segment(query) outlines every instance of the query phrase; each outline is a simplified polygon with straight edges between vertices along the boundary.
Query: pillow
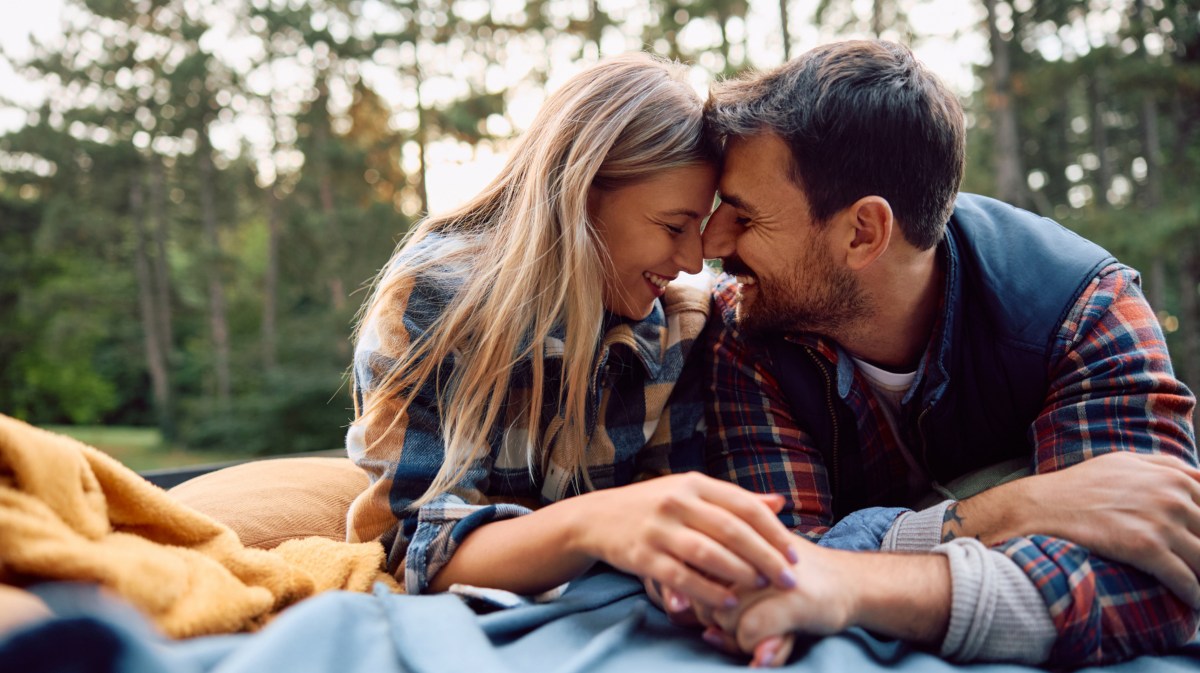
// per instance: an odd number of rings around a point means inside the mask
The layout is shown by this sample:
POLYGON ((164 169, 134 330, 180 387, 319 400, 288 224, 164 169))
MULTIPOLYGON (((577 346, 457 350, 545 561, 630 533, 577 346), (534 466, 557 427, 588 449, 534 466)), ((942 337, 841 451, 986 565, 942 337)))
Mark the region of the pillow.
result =
POLYGON ((172 488, 167 492, 180 502, 232 528, 245 546, 269 550, 288 540, 316 536, 341 541, 346 537, 346 515, 351 503, 369 484, 368 476, 347 458, 331 457, 295 457, 257 460, 225 468, 196 477, 172 488))

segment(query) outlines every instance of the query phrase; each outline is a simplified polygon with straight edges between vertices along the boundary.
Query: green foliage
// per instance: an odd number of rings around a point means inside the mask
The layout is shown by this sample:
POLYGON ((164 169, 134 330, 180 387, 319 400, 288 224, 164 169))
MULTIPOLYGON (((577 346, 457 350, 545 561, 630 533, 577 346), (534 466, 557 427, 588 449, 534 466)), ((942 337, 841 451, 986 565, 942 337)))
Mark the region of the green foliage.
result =
POLYGON ((244 454, 256 456, 337 449, 343 445, 346 428, 352 418, 348 395, 343 387, 339 390, 340 372, 328 370, 312 371, 296 368, 273 374, 264 385, 254 391, 238 397, 232 407, 224 408, 210 400, 202 398, 190 400, 180 438, 188 446, 197 450, 235 450, 244 454))
POLYGON ((977 93, 972 105, 977 123, 968 137, 969 161, 966 188, 992 194, 993 167, 1002 155, 1019 161, 1029 179, 1028 205, 1107 247, 1123 261, 1142 271, 1146 294, 1164 322, 1176 370, 1194 388, 1200 385, 1200 313, 1197 309, 1200 274, 1200 204, 1194 196, 1194 185, 1200 176, 1200 85, 1200 19, 1193 4, 1182 0, 1119 3, 1107 11, 1121 19, 1120 31, 1092 35, 1082 46, 1077 35, 1086 28, 1090 10, 1086 6, 1062 0, 1036 0, 1020 10, 1012 4, 1011 71, 1009 85, 1017 115, 1019 143, 1016 147, 997 147, 994 114, 1000 97, 994 85, 998 74, 989 66, 980 68, 980 77, 992 84, 977 93))
MULTIPOLYGON (((244 0, 208 6, 184 0, 66 0, 81 20, 65 27, 61 47, 39 47, 13 69, 47 87, 47 100, 27 112, 27 125, 0 137, 0 410, 36 423, 159 424, 165 434, 218 457, 231 450, 253 455, 337 448, 352 414, 344 380, 353 315, 365 296, 357 291, 375 275, 414 219, 427 209, 423 166, 414 169, 413 157, 437 142, 470 147, 505 142, 490 133, 489 117, 507 115, 515 98, 545 84, 559 56, 594 59, 613 38, 730 75, 750 66, 746 24, 751 6, 744 0, 653 0, 646 25, 623 24, 622 8, 594 2, 451 3, 405 0, 373 4, 374 20, 364 22, 358 0, 244 0), (222 24, 235 26, 241 38, 262 45, 246 63, 224 58, 212 39, 222 24), (266 138, 237 147, 215 142, 247 120, 268 126, 266 138), (158 369, 147 351, 156 333, 163 343, 158 369), (515 52, 532 59, 522 75, 512 76, 515 52), (383 70, 401 97, 374 85, 383 70), (705 46, 680 40, 688 32, 711 36, 705 46), (227 364, 214 336, 226 334, 227 364)), ((1085 24, 1090 7, 1064 0, 1013 3, 1012 73, 1025 171, 1041 175, 1035 207, 1100 242, 1137 267, 1164 271, 1152 284, 1168 311, 1186 317, 1188 264, 1200 257, 1200 207, 1191 191, 1200 171, 1200 18, 1185 0, 1151 2, 1141 15, 1128 14, 1119 33, 1092 40, 1086 52, 1061 56, 1042 50, 1085 24), (1147 153, 1142 119, 1148 100, 1157 114, 1161 159, 1153 180, 1133 168, 1147 153), (1126 181, 1129 193, 1106 199, 1117 177, 1126 181), (1143 47, 1150 32, 1163 48, 1152 55, 1143 47)), ((869 4, 820 0, 815 18, 825 29, 915 39, 908 17, 922 0, 875 0, 869 4)), ((966 189, 993 194, 994 157, 1015 148, 996 147, 985 88, 972 101, 966 189)), ((1188 352, 1183 329, 1169 336, 1177 359, 1188 352)))

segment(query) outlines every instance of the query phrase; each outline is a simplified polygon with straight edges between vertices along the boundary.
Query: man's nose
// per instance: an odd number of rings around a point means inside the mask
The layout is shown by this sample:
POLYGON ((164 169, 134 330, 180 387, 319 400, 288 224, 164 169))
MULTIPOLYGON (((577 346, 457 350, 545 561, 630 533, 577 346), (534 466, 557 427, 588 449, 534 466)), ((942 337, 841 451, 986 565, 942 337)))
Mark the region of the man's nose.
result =
POLYGON ((736 231, 736 226, 733 208, 727 204, 721 204, 710 216, 703 233, 703 256, 708 259, 723 258, 729 256, 735 251, 736 231))

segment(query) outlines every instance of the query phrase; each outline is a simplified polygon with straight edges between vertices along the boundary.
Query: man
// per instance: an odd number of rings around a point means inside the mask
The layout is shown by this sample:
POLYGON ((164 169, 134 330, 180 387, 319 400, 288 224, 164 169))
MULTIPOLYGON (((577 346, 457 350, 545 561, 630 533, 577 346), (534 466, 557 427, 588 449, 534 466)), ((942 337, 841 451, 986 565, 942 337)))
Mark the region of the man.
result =
POLYGON ((1196 633, 1200 560, 1200 517, 1191 393, 1174 377, 1162 333, 1138 286, 1138 275, 1099 247, 1052 222, 987 198, 958 194, 964 163, 964 119, 957 99, 902 46, 880 42, 845 42, 815 49, 774 71, 717 86, 706 119, 726 141, 720 200, 704 234, 705 256, 724 261, 710 343, 709 471, 750 489, 787 495, 783 518, 793 529, 828 546, 801 545, 797 589, 748 594, 705 635, 756 653, 757 663, 781 663, 789 632, 832 633, 854 625, 932 647, 951 660, 1002 660, 1063 665, 1106 662, 1177 646, 1196 633), (969 497, 977 488, 957 489, 965 478, 997 483, 988 471, 1027 468, 1036 474, 969 497), (829 548, 838 546, 895 553, 863 554, 829 548))

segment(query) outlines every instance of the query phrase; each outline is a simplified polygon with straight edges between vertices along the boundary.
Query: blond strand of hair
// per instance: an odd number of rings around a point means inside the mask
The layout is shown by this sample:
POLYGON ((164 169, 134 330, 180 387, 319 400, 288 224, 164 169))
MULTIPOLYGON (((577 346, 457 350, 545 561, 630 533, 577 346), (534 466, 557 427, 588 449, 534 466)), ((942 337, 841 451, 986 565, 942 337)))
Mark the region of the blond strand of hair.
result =
MULTIPOLYGON (((463 284, 447 308, 421 339, 411 344, 365 402, 356 423, 370 422, 385 400, 400 397, 403 406, 375 441, 392 429, 407 412, 411 394, 432 380, 437 386, 445 459, 429 489, 410 506, 415 509, 454 488, 472 464, 490 451, 489 435, 501 427, 503 408, 515 364, 527 359, 531 362, 529 404, 518 421, 530 429, 526 460, 532 473, 549 456, 548 438, 538 437, 545 395, 552 393, 563 418, 560 440, 587 441, 587 407, 603 317, 601 290, 609 264, 586 210, 590 189, 615 189, 672 168, 717 160, 715 150, 703 133, 702 103, 686 81, 686 67, 642 54, 628 54, 606 60, 573 78, 548 99, 497 178, 476 197, 448 214, 423 220, 400 245, 392 260, 376 278, 371 297, 360 312, 355 339, 391 297, 405 296, 417 277, 450 268, 470 269, 466 279, 444 279, 463 284), (545 340, 559 324, 565 328, 562 380, 558 391, 544 391, 545 340), (435 233, 447 235, 441 250, 411 263, 395 264, 402 252, 435 233), (454 373, 444 380, 438 365, 453 353, 454 373)), ((585 455, 580 455, 572 476, 588 484, 585 455)))

